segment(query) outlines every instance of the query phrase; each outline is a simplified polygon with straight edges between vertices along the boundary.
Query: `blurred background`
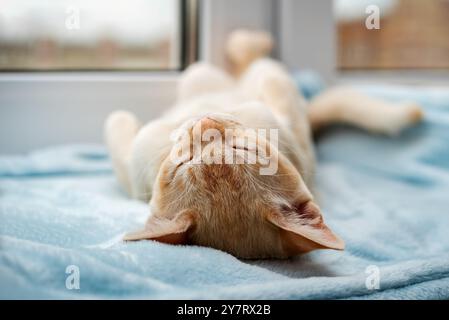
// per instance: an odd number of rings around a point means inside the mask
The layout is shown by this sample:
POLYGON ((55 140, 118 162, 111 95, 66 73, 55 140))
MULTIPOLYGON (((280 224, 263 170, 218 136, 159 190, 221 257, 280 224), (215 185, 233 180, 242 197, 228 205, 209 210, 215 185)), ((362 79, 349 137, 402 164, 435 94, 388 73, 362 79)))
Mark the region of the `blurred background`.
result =
MULTIPOLYGON (((2 0, 0 12, 0 69, 5 70, 71 70, 88 69, 93 70, 108 69, 169 70, 181 69, 182 46, 184 15, 189 14, 183 7, 185 1, 173 0, 117 0, 112 3, 106 0, 2 0)), ((449 68, 449 0, 333 0, 337 39, 337 67, 341 69, 449 68), (378 5, 381 27, 375 31, 364 27, 367 16, 366 9, 371 4, 378 5)))
POLYGON ((337 26, 338 44, 338 67, 343 70, 350 69, 428 69, 449 68, 449 0, 392 0, 378 1, 380 16, 380 29, 374 30, 361 27, 367 15, 361 15, 357 8, 368 6, 376 1, 334 0, 337 26))
POLYGON ((428 85, 446 84, 449 78, 449 0, 245 0, 103 0, 0 0, 0 153, 24 152, 48 145, 78 142, 101 142, 102 120, 114 109, 130 109, 147 121, 165 110, 175 99, 176 82, 180 72, 195 60, 204 60, 225 67, 227 62, 223 55, 223 45, 230 30, 241 27, 267 30, 273 35, 276 45, 273 56, 286 64, 292 70, 311 70, 328 85, 367 79, 428 85))
POLYGON ((40 70, 117 69, 178 69, 180 65, 180 54, 179 41, 181 37, 181 3, 177 0, 118 0, 111 3, 106 0, 2 0, 0 14, 0 67, 4 70, 40 70))

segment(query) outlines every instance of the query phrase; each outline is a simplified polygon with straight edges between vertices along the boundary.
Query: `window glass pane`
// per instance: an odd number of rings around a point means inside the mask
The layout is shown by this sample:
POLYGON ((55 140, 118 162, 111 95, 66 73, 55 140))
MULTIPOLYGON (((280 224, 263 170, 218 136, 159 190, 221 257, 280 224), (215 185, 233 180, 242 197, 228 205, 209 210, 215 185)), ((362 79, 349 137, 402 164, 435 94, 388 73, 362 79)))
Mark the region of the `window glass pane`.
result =
POLYGON ((50 70, 65 69, 178 69, 181 63, 180 50, 181 39, 180 34, 180 0, 9 0, 0 0, 0 70, 35 69, 50 70))
POLYGON ((334 0, 334 8, 337 22, 338 42, 338 68, 343 69, 449 69, 449 0, 334 0), (377 24, 376 20, 377 12, 379 19, 377 24))

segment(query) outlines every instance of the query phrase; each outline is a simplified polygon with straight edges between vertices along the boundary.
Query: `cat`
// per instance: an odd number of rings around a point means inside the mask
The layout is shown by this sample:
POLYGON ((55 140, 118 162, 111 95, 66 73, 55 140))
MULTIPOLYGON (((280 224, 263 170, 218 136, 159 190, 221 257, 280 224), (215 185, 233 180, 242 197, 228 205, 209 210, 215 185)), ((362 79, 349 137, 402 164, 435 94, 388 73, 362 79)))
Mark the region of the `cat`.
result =
POLYGON ((421 109, 413 104, 394 104, 364 96, 348 88, 336 88, 328 90, 308 102, 299 93, 290 75, 281 63, 268 57, 273 45, 270 35, 260 31, 236 30, 229 35, 226 47, 227 56, 232 66, 230 73, 201 61, 188 67, 179 80, 177 102, 164 115, 142 126, 134 115, 126 111, 115 111, 105 121, 105 138, 117 178, 125 190, 134 198, 149 202, 150 215, 143 229, 124 236, 125 241, 149 239, 171 244, 192 244, 220 249, 240 258, 285 258, 317 249, 344 250, 345 242, 325 224, 322 213, 314 198, 313 181, 315 161, 312 133, 332 123, 348 123, 376 133, 393 135, 420 121, 423 116, 421 109), (247 137, 245 129, 277 132, 277 142, 263 136, 247 137), (229 150, 235 158, 256 158, 256 162, 226 163, 229 150), (268 160, 276 161, 275 170, 269 174, 260 174, 268 160), (219 134, 213 139, 203 139, 203 134, 209 131, 219 134), (189 150, 184 157, 176 158, 182 148, 189 150), (224 137, 229 130, 235 135, 231 140, 224 137), (214 147, 212 154, 205 149, 214 147))

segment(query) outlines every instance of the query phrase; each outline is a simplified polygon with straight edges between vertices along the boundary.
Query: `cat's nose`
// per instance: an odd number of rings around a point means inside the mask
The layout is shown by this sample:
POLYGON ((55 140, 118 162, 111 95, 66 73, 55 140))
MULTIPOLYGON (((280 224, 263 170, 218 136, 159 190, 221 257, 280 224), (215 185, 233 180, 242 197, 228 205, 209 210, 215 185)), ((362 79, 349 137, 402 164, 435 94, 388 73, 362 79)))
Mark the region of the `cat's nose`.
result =
POLYGON ((220 131, 220 132, 224 130, 224 128, 223 124, 218 121, 207 116, 203 116, 205 117, 200 118, 194 126, 194 132, 199 133, 197 134, 202 134, 206 131, 210 129, 215 129, 220 131))

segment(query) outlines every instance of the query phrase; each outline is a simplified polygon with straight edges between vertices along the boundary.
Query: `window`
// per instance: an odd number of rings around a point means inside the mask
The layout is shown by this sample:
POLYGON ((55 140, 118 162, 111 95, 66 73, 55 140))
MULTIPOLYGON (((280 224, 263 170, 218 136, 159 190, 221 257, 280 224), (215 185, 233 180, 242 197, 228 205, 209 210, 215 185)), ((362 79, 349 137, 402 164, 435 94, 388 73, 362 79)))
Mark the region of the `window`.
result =
POLYGON ((185 63, 185 52, 192 52, 184 46, 193 42, 183 39, 188 35, 185 31, 187 1, 177 0, 116 0, 112 2, 108 0, 2 0, 0 14, 0 70, 5 71, 28 70, 180 70, 185 63))
POLYGON ((384 70, 427 69, 449 69, 449 1, 444 0, 334 0, 334 8, 337 24, 337 68, 341 70, 380 69, 384 70), (369 15, 376 15, 376 9, 379 14, 379 25, 370 29, 365 24, 369 15), (373 4, 378 8, 373 10, 366 9, 373 4))

